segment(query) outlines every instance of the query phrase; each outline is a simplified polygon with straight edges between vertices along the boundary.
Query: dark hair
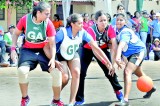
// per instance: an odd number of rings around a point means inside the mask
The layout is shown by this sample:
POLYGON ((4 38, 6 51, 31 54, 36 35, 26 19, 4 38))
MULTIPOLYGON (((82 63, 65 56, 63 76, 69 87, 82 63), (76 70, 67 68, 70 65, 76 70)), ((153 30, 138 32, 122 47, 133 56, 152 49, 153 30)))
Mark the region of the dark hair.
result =
POLYGON ((125 7, 121 4, 120 3, 117 7, 117 11, 120 7, 123 7, 125 10, 125 7))
POLYGON ((91 14, 91 18, 96 15, 93 13, 91 14))
POLYGON ((116 16, 116 17, 121 16, 126 20, 127 20, 126 15, 122 13, 118 13, 116 16))
POLYGON ((113 14, 113 17, 116 17, 117 14, 113 14))
POLYGON ((36 13, 37 15, 37 11, 40 11, 41 12, 48 8, 51 8, 50 4, 46 2, 40 1, 42 2, 40 2, 35 6, 33 8, 32 15, 37 18, 36 13))
POLYGON ((156 11, 152 10, 150 11, 150 15, 152 15, 156 13, 154 12, 156 11))
POLYGON ((100 10, 96 12, 95 15, 95 20, 99 20, 98 19, 100 16, 105 15, 106 17, 106 13, 102 10, 100 10))
POLYGON ((131 19, 133 17, 130 12, 126 12, 127 15, 130 16, 131 19))
POLYGON ((88 13, 84 13, 83 16, 83 17, 88 16, 90 15, 88 13))
POLYGON ((8 28, 8 29, 15 28, 15 26, 14 25, 10 25, 8 28))
POLYGON ((110 19, 107 21, 111 22, 111 16, 108 12, 106 15, 108 16, 106 17, 110 19))
POLYGON ((59 22, 60 18, 58 14, 54 14, 54 18, 55 16, 59 22))
POLYGON ((135 11, 134 13, 134 17, 135 17, 137 12, 138 13, 140 14, 140 12, 139 11, 135 11))
POLYGON ((71 23, 76 23, 80 17, 81 19, 82 17, 83 16, 77 13, 74 13, 72 14, 67 18, 67 22, 66 27, 70 27, 71 25, 71 23))
POLYGON ((131 29, 127 24, 128 24, 128 20, 127 19, 126 14, 122 13, 118 13, 116 16, 116 17, 121 16, 122 16, 122 17, 125 21, 127 23, 125 26, 130 29, 131 29))
POLYGON ((143 16, 144 14, 148 14, 147 11, 148 10, 143 10, 142 12, 143 16))

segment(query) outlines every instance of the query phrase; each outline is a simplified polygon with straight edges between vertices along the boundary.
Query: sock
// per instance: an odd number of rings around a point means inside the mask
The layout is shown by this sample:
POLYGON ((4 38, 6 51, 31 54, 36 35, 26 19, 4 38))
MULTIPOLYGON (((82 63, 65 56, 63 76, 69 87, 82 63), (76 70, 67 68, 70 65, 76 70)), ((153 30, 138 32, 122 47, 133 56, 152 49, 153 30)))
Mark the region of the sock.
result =
POLYGON ((120 90, 115 90, 115 93, 119 95, 121 93, 120 90))
POLYGON ((28 95, 26 97, 22 97, 22 99, 28 99, 29 98, 28 95))
POLYGON ((55 100, 55 99, 52 101, 57 102, 61 99, 55 100))
POLYGON ((128 102, 128 99, 126 98, 124 98, 124 101, 128 102))

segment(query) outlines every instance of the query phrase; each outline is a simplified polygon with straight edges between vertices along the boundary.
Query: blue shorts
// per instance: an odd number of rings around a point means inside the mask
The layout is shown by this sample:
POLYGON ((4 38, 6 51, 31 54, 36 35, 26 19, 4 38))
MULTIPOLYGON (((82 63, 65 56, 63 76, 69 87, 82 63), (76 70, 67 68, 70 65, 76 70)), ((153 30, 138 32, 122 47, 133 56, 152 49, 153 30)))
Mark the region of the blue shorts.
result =
POLYGON ((49 67, 48 65, 49 61, 49 60, 46 56, 43 50, 44 49, 35 49, 21 48, 20 53, 18 64, 18 67, 23 66, 29 66, 30 68, 30 70, 34 70, 37 66, 39 63, 42 69, 42 71, 45 71, 50 72, 48 71, 49 67))

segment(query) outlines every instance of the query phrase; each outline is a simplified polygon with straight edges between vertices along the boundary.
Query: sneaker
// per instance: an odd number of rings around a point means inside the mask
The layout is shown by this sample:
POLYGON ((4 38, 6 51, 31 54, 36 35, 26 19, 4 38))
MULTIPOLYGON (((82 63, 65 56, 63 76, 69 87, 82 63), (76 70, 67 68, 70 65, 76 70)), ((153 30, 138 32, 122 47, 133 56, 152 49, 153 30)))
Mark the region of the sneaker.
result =
POLYGON ((156 91, 156 88, 153 87, 152 89, 143 96, 143 98, 150 98, 152 94, 152 93, 156 91))
POLYGON ((10 67, 16 67, 18 65, 16 63, 12 63, 11 65, 10 63, 10 67))
POLYGON ((49 106, 64 106, 64 103, 60 100, 52 100, 51 105, 49 106))
POLYGON ((119 90, 117 91, 115 91, 117 99, 120 101, 123 100, 123 93, 119 90))
POLYGON ((66 106, 75 106, 73 104, 69 104, 66 106))
POLYGON ((27 99, 23 99, 23 97, 21 101, 21 106, 29 106, 30 101, 29 97, 27 99))
POLYGON ((128 101, 126 101, 122 100, 120 103, 115 105, 116 106, 130 106, 128 101))
POLYGON ((10 65, 9 62, 2 62, 1 64, 0 62, 0 66, 3 67, 8 67, 10 65))
POLYGON ((84 105, 85 104, 85 100, 84 99, 81 101, 76 101, 74 105, 76 106, 77 105, 84 105))

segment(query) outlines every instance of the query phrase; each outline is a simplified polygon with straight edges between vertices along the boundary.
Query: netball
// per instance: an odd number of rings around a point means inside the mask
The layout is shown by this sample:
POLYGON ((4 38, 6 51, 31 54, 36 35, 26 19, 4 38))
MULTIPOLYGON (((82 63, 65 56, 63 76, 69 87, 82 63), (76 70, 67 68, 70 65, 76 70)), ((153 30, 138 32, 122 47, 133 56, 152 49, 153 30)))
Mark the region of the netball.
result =
POLYGON ((153 87, 153 82, 151 78, 147 76, 141 76, 137 81, 137 88, 142 92, 146 92, 150 91, 153 87))

